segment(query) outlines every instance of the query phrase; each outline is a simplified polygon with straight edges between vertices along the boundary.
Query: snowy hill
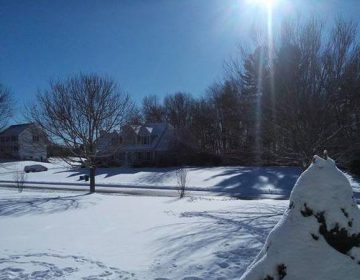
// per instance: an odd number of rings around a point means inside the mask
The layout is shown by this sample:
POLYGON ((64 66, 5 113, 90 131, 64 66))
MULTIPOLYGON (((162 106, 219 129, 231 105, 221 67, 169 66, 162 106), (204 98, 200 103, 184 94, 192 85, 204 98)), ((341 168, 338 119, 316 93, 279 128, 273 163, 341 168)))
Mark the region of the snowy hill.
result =
POLYGON ((315 157, 315 161, 299 178, 291 194, 289 207, 276 227, 271 231, 263 248, 248 271, 241 279, 246 280, 256 280, 260 279, 269 280, 279 279, 290 280, 312 279, 321 280, 351 280, 360 279, 360 213, 353 196, 353 191, 346 177, 335 165, 334 160, 315 157))

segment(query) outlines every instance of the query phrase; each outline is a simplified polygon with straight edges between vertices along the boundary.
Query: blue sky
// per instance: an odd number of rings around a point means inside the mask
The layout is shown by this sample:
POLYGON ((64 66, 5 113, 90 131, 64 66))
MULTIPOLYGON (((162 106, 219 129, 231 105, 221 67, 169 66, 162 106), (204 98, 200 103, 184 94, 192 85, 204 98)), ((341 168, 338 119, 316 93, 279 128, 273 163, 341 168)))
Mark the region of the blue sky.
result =
MULTIPOLYGON (((78 72, 94 72, 110 76, 139 103, 145 95, 154 94, 161 96, 178 91, 186 91, 198 96, 204 93, 210 84, 221 79, 224 73, 223 62, 235 53, 237 45, 247 39, 251 25, 255 22, 264 25, 265 9, 249 0, 105 0, 101 1, 89 0, 62 0, 34 1, 0 0, 0 81, 12 90, 17 101, 16 121, 21 120, 22 105, 33 102, 37 89, 44 89, 50 79, 63 78, 78 72)), ((360 11, 360 1, 344 0, 277 0, 274 10, 274 20, 279 21, 282 17, 300 13, 304 15, 315 14, 329 21, 338 15, 356 20, 360 11)))

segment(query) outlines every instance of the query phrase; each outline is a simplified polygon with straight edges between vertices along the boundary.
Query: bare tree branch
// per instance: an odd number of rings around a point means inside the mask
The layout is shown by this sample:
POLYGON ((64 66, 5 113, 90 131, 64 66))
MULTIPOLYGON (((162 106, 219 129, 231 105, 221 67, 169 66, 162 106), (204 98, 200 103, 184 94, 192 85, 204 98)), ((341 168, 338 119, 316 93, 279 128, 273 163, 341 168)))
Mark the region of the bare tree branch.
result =
MULTIPOLYGON (((69 163, 79 162, 90 168, 90 192, 95 191, 95 170, 99 156, 98 141, 102 134, 108 134, 115 131, 119 132, 121 128, 126 122, 132 112, 134 105, 129 96, 118 88, 114 81, 109 78, 101 77, 95 74, 86 75, 81 74, 62 81, 55 81, 50 82, 49 88, 37 94, 37 103, 28 110, 31 119, 39 125, 46 133, 53 143, 58 143, 68 148, 73 157, 63 157, 69 163)), ((117 145, 114 149, 119 149, 117 145)))

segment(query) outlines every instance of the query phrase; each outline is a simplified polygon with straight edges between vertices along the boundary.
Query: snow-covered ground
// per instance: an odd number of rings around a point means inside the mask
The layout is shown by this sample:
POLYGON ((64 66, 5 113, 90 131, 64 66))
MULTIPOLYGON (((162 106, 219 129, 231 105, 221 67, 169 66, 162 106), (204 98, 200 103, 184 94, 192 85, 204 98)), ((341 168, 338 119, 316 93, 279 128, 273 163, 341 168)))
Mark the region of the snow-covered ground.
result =
MULTIPOLYGON (((298 177, 302 171, 300 168, 292 167, 246 167, 237 166, 233 167, 196 167, 188 168, 187 183, 187 190, 192 191, 206 191, 212 194, 221 195, 225 194, 237 197, 248 198, 264 198, 274 197, 287 199, 298 177)), ((144 191, 139 193, 149 192, 149 190, 161 190, 161 191, 174 194, 174 190, 177 186, 176 168, 99 168, 97 171, 96 181, 98 190, 126 190, 130 193, 131 188, 144 191)), ((51 163, 41 163, 50 170, 43 172, 26 174, 25 182, 25 186, 47 187, 56 188, 88 189, 88 183, 79 180, 80 175, 88 174, 87 169, 75 168, 77 169, 71 169, 63 162, 54 159, 51 163)), ((16 171, 23 170, 25 165, 37 164, 37 162, 25 161, 0 163, 0 186, 8 185, 12 183, 16 176, 16 171)), ((360 199, 360 187, 359 180, 352 180, 352 184, 356 197, 360 199)))
MULTIPOLYGON (((186 280, 239 279, 261 249, 269 232, 279 220, 290 202, 286 200, 260 199, 264 194, 275 193, 287 197, 300 173, 300 169, 284 167, 269 167, 265 168, 245 167, 190 168, 188 172, 188 186, 193 189, 208 190, 215 195, 201 196, 190 196, 180 200, 174 197, 130 196, 115 194, 86 194, 87 187, 78 181, 80 175, 85 173, 84 169, 70 169, 61 162, 47 163, 48 171, 27 174, 26 182, 38 186, 55 186, 65 184, 84 191, 73 192, 29 189, 25 187, 23 193, 18 193, 16 188, 4 188, 8 183, 14 181, 16 172, 34 162, 12 162, 0 164, 0 178, 3 188, 0 188, 0 280, 11 279, 127 279, 186 280), (216 195, 220 193, 243 197, 251 196, 254 200, 243 200, 216 195)), ((176 169, 137 169, 115 168, 98 170, 97 182, 103 184, 103 188, 127 187, 176 188, 176 169)), ((360 191, 359 182, 352 180, 352 187, 357 195, 360 191)))
POLYGON ((238 279, 242 274, 261 248, 269 232, 280 218, 288 204, 287 200, 239 200, 222 197, 190 197, 181 200, 169 197, 153 197, 100 194, 89 195, 85 193, 73 192, 51 192, 28 190, 20 193, 12 189, 0 189, 0 279, 168 279, 192 280, 201 279, 238 279))

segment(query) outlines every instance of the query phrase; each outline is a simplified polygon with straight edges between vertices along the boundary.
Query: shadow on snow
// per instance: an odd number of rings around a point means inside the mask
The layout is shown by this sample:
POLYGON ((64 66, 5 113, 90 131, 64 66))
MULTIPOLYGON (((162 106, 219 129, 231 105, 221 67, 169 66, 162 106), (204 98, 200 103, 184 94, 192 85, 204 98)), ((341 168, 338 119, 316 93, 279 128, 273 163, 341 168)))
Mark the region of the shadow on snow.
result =
MULTIPOLYGON (((303 170, 297 167, 227 167, 217 171, 217 167, 189 167, 188 182, 188 190, 203 190, 215 193, 219 195, 226 195, 234 197, 255 199, 264 197, 264 195, 275 195, 277 198, 284 199, 288 198, 297 179, 303 170), (204 176, 203 182, 211 185, 207 187, 191 183, 192 176, 199 176, 194 174, 198 171, 209 173, 209 177, 204 176), (214 180, 213 184, 210 183, 214 180)), ((98 168, 96 173, 98 177, 104 178, 108 178, 120 175, 140 174, 132 182, 133 185, 126 183, 124 185, 134 187, 143 185, 149 187, 153 186, 155 187, 164 186, 164 188, 176 188, 176 183, 173 187, 165 186, 169 179, 174 178, 177 168, 129 168, 122 167, 118 168, 98 168)), ((66 177, 79 177, 88 173, 87 169, 77 169, 56 172, 59 173, 67 173, 72 172, 66 177)), ((353 187, 356 199, 360 199, 360 195, 359 178, 353 177, 354 182, 353 187)), ((114 181, 110 184, 117 184, 122 185, 120 177, 119 182, 114 181)))
POLYGON ((264 194, 272 194, 279 195, 284 198, 288 198, 295 183, 302 171, 300 168, 292 167, 239 167, 226 170, 207 179, 208 180, 215 178, 224 177, 213 189, 214 191, 223 192, 234 197, 248 197, 257 198, 264 194))
MULTIPOLYGON (((153 270, 155 273, 162 268, 169 268, 169 274, 176 273, 195 276, 199 279, 235 279, 241 276, 248 266, 253 258, 257 255, 270 231, 281 217, 285 208, 284 206, 274 206, 266 205, 263 209, 260 202, 259 208, 254 206, 246 211, 238 211, 235 207, 233 211, 221 211, 183 212, 180 217, 194 219, 193 223, 188 222, 179 224, 172 225, 171 234, 160 237, 156 242, 158 259, 155 260, 155 264, 153 270), (211 252, 211 256, 208 256, 208 252, 211 252), (190 261, 184 263, 185 259, 190 261)), ((159 228, 152 228, 156 231, 159 228)))
POLYGON ((89 193, 79 195, 56 197, 36 197, 16 198, 0 199, 0 216, 19 216, 37 214, 48 214, 66 211, 81 208, 90 203, 83 200, 83 198, 89 193))

